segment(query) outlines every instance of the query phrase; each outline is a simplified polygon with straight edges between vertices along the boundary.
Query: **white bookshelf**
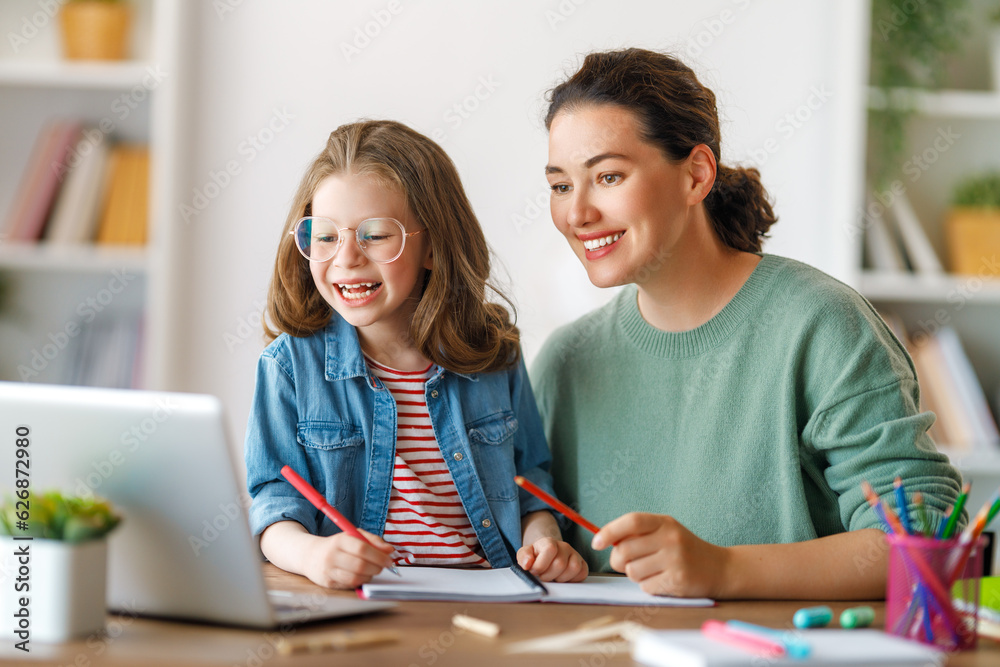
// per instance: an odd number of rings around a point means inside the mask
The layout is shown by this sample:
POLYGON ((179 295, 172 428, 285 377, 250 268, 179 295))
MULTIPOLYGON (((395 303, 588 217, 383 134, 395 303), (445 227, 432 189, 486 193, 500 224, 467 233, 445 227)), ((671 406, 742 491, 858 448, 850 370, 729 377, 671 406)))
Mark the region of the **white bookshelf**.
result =
MULTIPOLYGON (((912 110, 907 130, 907 145, 899 159, 898 172, 888 179, 900 181, 930 243, 947 270, 948 259, 945 228, 953 187, 967 175, 1000 168, 1000 152, 995 151, 1000 139, 1000 91, 986 89, 985 81, 982 89, 911 90, 866 88, 865 111, 901 106, 912 110)), ((981 275, 874 270, 865 266, 861 237, 856 238, 854 285, 877 309, 890 311, 900 317, 909 330, 929 332, 942 325, 955 328, 987 397, 995 417, 1000 409, 1000 278, 981 275)), ((970 448, 958 449, 945 442, 937 444, 973 486, 968 505, 972 514, 1000 485, 1000 448, 984 443, 976 443, 970 448)), ((987 62, 965 63, 964 71, 986 71, 987 62)), ((963 57, 983 60, 986 55, 973 49, 963 57)), ((984 44, 985 34, 969 35, 970 43, 984 44)), ((866 140, 863 153, 870 162, 874 157, 866 140)), ((972 23, 972 31, 988 29, 986 23, 972 23)), ((1000 553, 996 554, 994 569, 1000 571, 1000 553)), ((854 209, 860 213, 864 206, 860 202, 854 209)), ((866 174, 867 161, 859 170, 866 174)))
POLYGON ((948 274, 925 274, 905 272, 873 271, 865 270, 860 273, 858 288, 869 300, 881 302, 926 303, 946 303, 961 298, 971 305, 996 306, 1000 307, 1000 279, 981 279, 975 276, 948 274))
MULTIPOLYGON (((90 326, 101 318, 123 317, 141 321, 141 387, 170 389, 172 329, 176 320, 172 287, 177 270, 175 205, 183 109, 183 30, 190 3, 171 0, 133 0, 132 59, 116 62, 70 62, 61 58, 56 17, 39 30, 18 54, 9 49, 0 54, 0 180, 0 216, 5 220, 40 128, 51 119, 77 119, 93 127, 104 121, 109 139, 148 144, 150 150, 149 233, 146 247, 82 245, 15 244, 0 242, 0 270, 7 292, 4 310, 0 311, 0 380, 21 380, 33 357, 42 371, 27 379, 39 382, 68 382, 73 355, 61 349, 43 364, 34 355, 54 340, 64 340, 60 333, 90 326)), ((15 31, 25 17, 35 17, 40 6, 28 0, 13 0, 0 4, 0 24, 15 31)))
POLYGON ((143 79, 153 65, 143 61, 129 61, 118 63, 81 62, 75 63, 56 61, 0 61, 0 86, 18 86, 32 88, 54 88, 88 90, 113 90, 124 91, 138 85, 143 85, 143 79))
POLYGON ((995 120, 1000 119, 1000 93, 993 91, 967 90, 945 90, 931 91, 904 89, 886 90, 871 87, 868 92, 868 105, 870 109, 884 109, 890 105, 914 108, 921 116, 948 119, 972 119, 995 120))

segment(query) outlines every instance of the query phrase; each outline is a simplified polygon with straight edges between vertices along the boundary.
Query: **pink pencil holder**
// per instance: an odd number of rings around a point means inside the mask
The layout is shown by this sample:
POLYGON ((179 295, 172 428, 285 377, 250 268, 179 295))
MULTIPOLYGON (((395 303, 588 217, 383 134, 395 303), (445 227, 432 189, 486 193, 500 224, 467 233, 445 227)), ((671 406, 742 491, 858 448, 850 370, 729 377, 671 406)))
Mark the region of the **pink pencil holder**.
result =
POLYGON ((946 651, 974 649, 978 640, 976 630, 979 600, 979 586, 983 568, 983 550, 987 540, 982 538, 971 544, 961 545, 958 539, 941 540, 912 536, 888 535, 889 553, 885 630, 890 633, 931 645, 946 651))

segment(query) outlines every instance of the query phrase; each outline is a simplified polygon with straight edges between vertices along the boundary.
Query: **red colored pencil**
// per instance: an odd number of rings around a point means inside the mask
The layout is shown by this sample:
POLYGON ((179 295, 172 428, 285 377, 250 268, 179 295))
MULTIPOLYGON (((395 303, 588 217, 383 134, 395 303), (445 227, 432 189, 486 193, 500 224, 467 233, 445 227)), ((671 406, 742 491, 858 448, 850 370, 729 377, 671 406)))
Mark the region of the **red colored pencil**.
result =
POLYGON ((522 476, 515 476, 514 481, 518 485, 562 514, 582 527, 596 534, 600 529, 570 507, 544 491, 527 479, 522 476))
MULTIPOLYGON (((362 541, 367 544, 372 545, 348 519, 326 501, 324 497, 312 486, 287 465, 284 465, 280 472, 300 493, 345 533, 362 541)), ((395 566, 391 565, 388 569, 398 576, 402 576, 395 566)))

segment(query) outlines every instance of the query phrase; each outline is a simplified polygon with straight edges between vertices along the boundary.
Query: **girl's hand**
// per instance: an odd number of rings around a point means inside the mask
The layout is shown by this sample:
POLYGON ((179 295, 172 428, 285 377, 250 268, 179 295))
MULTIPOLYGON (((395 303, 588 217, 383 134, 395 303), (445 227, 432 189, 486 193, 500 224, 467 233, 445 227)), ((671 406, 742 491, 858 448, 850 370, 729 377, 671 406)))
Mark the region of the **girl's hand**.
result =
POLYGON ((610 560, 612 568, 627 575, 632 580, 638 583, 643 591, 650 594, 686 597, 718 597, 725 580, 728 557, 727 549, 713 545, 699 538, 670 516, 642 513, 628 513, 604 525, 592 540, 592 547, 598 551, 614 544, 610 560))
POLYGON ((313 541, 305 555, 304 573, 311 581, 323 587, 341 589, 353 589, 367 582, 384 568, 392 564, 391 555, 395 549, 379 537, 363 530, 359 530, 371 544, 367 544, 342 532, 313 541))
POLYGON ((589 571, 587 564, 577 551, 566 542, 549 536, 540 538, 531 544, 523 545, 517 552, 517 560, 519 565, 543 581, 568 582, 577 582, 585 579, 589 571))

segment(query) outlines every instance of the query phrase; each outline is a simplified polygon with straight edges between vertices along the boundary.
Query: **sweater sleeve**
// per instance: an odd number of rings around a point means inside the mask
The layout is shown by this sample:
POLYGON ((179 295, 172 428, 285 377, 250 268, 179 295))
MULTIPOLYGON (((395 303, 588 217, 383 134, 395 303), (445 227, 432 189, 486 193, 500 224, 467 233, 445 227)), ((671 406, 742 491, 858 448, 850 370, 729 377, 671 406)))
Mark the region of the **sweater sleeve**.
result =
MULTIPOLYGON (((842 525, 848 530, 871 528, 885 529, 867 503, 860 485, 866 480, 894 511, 899 512, 893 492, 895 478, 900 477, 904 483, 909 514, 916 521, 914 492, 921 492, 932 529, 941 520, 946 509, 954 504, 961 488, 961 476, 944 455, 938 452, 927 431, 934 421, 934 414, 919 409, 919 388, 910 358, 876 313, 865 304, 851 314, 840 313, 849 326, 842 333, 837 351, 823 350, 826 358, 819 363, 825 374, 823 395, 802 433, 803 471, 815 481, 817 488, 830 490, 830 501, 836 503, 842 525)), ((817 526, 818 534, 834 533, 833 527, 817 526)))

